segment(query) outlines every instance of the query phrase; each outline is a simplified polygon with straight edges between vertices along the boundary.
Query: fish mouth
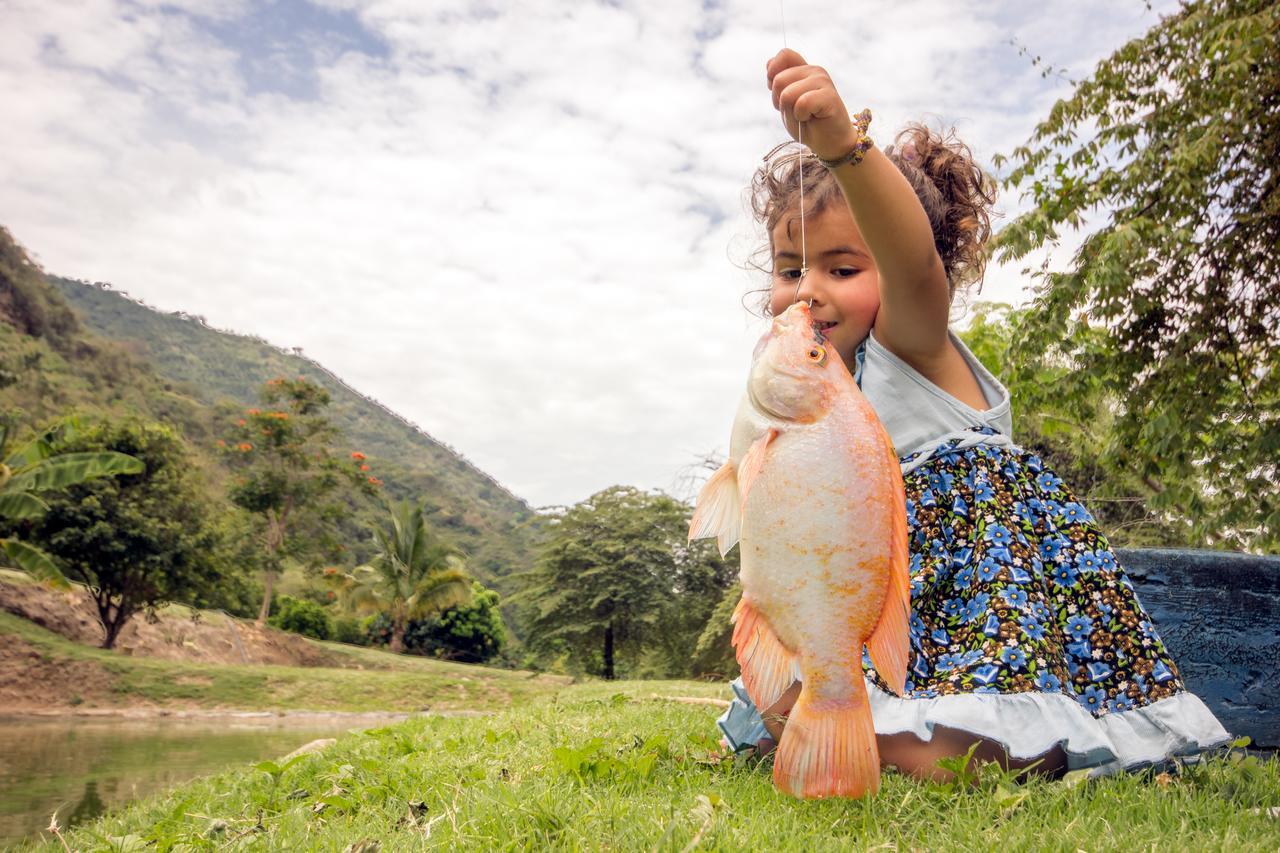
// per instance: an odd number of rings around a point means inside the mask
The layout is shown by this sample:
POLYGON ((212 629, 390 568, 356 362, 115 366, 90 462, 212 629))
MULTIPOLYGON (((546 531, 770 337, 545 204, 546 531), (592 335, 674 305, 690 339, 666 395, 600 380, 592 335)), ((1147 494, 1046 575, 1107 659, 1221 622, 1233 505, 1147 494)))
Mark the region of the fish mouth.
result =
POLYGON ((826 340, 829 336, 830 330, 836 327, 839 323, 835 321, 826 321, 814 319, 812 322, 812 327, 815 337, 820 343, 826 340))

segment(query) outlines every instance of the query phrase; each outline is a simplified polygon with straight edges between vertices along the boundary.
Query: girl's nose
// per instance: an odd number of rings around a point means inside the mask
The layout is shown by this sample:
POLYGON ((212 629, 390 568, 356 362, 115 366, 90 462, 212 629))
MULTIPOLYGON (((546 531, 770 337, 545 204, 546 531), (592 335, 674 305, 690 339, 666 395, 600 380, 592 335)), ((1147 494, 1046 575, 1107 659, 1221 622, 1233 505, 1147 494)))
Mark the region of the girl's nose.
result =
POLYGON ((807 302, 811 304, 821 304, 819 280, 820 276, 812 270, 807 270, 801 277, 797 283, 793 302, 807 302))

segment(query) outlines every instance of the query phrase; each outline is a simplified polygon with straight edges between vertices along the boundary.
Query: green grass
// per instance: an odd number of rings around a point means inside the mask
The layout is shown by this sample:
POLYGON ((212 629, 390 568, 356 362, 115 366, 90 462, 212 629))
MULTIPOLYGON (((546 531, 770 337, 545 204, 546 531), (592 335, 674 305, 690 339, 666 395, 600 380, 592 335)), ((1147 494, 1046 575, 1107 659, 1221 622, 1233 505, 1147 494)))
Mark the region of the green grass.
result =
POLYGON ((1021 787, 988 774, 974 786, 924 784, 886 773, 880 794, 870 801, 796 801, 774 791, 766 764, 719 758, 713 726, 715 709, 651 699, 651 693, 685 693, 687 683, 654 683, 574 686, 555 702, 519 707, 486 719, 422 718, 345 737, 328 750, 281 766, 270 762, 199 781, 67 835, 71 850, 98 850, 129 836, 153 849, 355 850, 361 841, 377 840, 383 850, 445 849, 798 850, 898 849, 1001 850, 1276 849, 1280 842, 1280 822, 1266 811, 1280 805, 1280 763, 1233 756, 1163 779, 1148 773, 1090 782, 1033 782, 1021 787))
MULTIPOLYGON (((566 678, 390 654, 375 650, 325 643, 324 647, 348 657, 366 669, 310 667, 220 665, 131 657, 75 643, 19 617, 0 612, 0 642, 19 640, 33 647, 45 661, 66 661, 91 666, 108 675, 109 695, 86 696, 82 707, 127 707, 145 703, 171 707, 217 709, 298 709, 344 711, 412 711, 428 708, 436 710, 495 710, 520 702, 548 698, 567 684, 566 678)), ((31 689, 36 696, 41 685, 32 684, 31 689)))

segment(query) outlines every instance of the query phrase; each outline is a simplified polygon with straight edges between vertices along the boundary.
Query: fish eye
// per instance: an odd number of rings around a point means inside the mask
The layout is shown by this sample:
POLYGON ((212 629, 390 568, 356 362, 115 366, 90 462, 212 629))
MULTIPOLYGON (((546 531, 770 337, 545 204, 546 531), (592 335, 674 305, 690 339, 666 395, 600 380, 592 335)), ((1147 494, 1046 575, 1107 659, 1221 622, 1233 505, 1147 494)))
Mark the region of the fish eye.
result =
POLYGON ((806 354, 807 359, 811 362, 820 365, 825 362, 827 354, 824 347, 817 345, 812 345, 806 354))

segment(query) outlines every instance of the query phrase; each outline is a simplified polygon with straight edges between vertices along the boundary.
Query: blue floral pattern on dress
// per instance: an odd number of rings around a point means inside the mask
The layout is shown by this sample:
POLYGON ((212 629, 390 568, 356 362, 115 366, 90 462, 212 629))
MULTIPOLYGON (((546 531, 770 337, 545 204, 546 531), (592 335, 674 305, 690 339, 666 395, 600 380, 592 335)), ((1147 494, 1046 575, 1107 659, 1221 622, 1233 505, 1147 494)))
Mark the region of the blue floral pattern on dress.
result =
MULTIPOLYGON (((1015 447, 983 444, 960 449, 956 438, 935 450, 929 459, 904 477, 908 513, 912 616, 909 623, 911 655, 905 695, 917 699, 951 694, 1044 692, 1068 695, 1095 716, 1131 710, 1185 690, 1174 664, 1094 519, 1036 454, 1015 447)), ((869 676, 887 690, 867 660, 863 662, 869 676)), ((991 427, 973 427, 974 433, 995 434, 991 427)))

